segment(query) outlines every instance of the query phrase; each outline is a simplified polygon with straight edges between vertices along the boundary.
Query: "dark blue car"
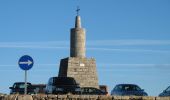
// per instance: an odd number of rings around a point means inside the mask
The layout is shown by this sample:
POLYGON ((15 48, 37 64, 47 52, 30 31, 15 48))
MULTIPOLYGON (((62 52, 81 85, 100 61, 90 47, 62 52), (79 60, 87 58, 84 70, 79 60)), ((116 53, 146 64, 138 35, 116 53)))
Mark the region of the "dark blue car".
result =
POLYGON ((159 94, 160 97, 169 96, 170 96, 170 85, 168 88, 163 91, 163 92, 159 94))
POLYGON ((115 86, 115 88, 111 91, 111 95, 122 96, 132 96, 130 95, 139 96, 148 96, 148 94, 142 89, 137 85, 133 84, 119 84, 115 86))

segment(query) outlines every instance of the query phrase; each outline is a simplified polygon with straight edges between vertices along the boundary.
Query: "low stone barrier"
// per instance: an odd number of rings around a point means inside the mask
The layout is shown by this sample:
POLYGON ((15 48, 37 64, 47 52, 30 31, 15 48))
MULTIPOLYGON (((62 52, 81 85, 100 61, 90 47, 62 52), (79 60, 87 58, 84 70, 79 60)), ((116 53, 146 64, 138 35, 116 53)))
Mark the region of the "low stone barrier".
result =
POLYGON ((170 100, 170 97, 159 97, 143 96, 111 96, 95 95, 47 95, 43 94, 33 95, 21 95, 15 94, 17 95, 0 95, 0 100, 170 100))

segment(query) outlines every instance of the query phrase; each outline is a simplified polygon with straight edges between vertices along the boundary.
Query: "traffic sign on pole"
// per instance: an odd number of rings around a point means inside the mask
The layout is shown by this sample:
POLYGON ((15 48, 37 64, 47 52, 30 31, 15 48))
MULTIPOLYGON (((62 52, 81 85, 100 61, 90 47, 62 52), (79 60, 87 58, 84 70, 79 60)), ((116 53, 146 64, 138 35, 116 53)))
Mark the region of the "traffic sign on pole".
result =
POLYGON ((34 63, 32 57, 28 56, 29 55, 25 55, 20 58, 18 63, 20 68, 23 70, 27 70, 31 69, 34 63))
POLYGON ((28 56, 29 55, 25 55, 21 57, 18 62, 20 68, 25 71, 25 85, 24 94, 27 94, 27 70, 31 69, 32 68, 34 63, 32 57, 28 56))

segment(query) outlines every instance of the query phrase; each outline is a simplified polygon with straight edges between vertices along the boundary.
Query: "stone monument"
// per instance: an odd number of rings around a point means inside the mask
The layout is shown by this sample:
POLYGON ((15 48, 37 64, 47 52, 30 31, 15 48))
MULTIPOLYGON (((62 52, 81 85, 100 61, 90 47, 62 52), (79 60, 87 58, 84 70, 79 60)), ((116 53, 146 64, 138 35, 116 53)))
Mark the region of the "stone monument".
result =
POLYGON ((99 88, 98 81, 97 73, 96 68, 96 62, 94 58, 86 58, 86 45, 85 47, 86 41, 86 34, 85 29, 81 27, 81 19, 78 13, 80 9, 77 9, 77 15, 75 19, 75 28, 73 28, 69 31, 71 31, 70 38, 70 57, 62 59, 61 58, 59 72, 58 76, 61 77, 71 77, 75 78, 75 79, 80 85, 80 87, 94 87, 99 88))

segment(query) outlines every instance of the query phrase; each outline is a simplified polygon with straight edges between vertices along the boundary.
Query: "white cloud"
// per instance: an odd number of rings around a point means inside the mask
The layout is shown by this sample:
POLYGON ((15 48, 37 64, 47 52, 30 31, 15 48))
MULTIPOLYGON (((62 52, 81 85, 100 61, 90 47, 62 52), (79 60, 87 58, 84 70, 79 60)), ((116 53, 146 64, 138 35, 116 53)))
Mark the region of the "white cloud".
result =
MULTIPOLYGON (((45 64, 36 64, 36 62, 34 65, 43 67, 41 66, 57 66, 60 65, 56 63, 56 64, 49 63, 45 64)), ((9 67, 7 68, 11 67, 15 67, 18 66, 17 62, 16 64, 2 64, 0 65, 1 69, 3 67, 9 67)))
MULTIPOLYGON (((55 69, 56 68, 60 65, 56 63, 56 64, 49 63, 45 64, 38 64, 34 63, 34 66, 37 66, 32 68, 35 70, 41 70, 39 71, 48 70, 53 70, 53 69, 55 65, 55 69)), ((18 64, 17 63, 15 64, 1 64, 0 66, 1 70, 0 71, 12 71, 20 69, 19 68, 18 64)))
POLYGON ((11 65, 13 64, 9 65, 0 65, 0 67, 16 67, 17 65, 18 64, 14 65, 16 64, 11 65))
POLYGON ((170 40, 149 40, 135 39, 131 40, 133 39, 128 39, 126 40, 99 40, 91 41, 87 41, 87 44, 91 46, 101 46, 99 45, 104 46, 115 46, 130 45, 128 46, 133 45, 170 45, 170 40))
POLYGON ((170 68, 170 64, 119 64, 109 63, 105 64, 107 63, 98 63, 99 66, 114 66, 118 67, 116 66, 121 67, 122 65, 122 67, 126 66, 125 67, 129 66, 130 67, 141 67, 139 66, 144 67, 149 67, 162 66, 169 66, 170 68))
MULTIPOLYGON (((165 53, 169 53, 170 51, 170 50, 146 49, 145 48, 141 49, 128 49, 120 48, 122 49, 112 47, 115 46, 132 46, 136 47, 134 46, 152 45, 161 46, 159 45, 169 46, 170 44, 170 40, 142 40, 138 39, 140 40, 101 40, 87 41, 87 50, 104 51, 111 51, 128 52, 146 52, 165 53), (105 47, 106 46, 108 47, 105 47)), ((70 48, 69 43, 69 41, 45 41, 43 42, 1 42, 0 44, 0 48, 16 48, 23 49, 21 48, 32 49, 61 49, 68 50, 70 48)))
MULTIPOLYGON (((134 39, 129 39, 125 40, 87 40, 87 46, 115 46, 130 45, 135 45, 133 46, 138 45, 170 45, 170 40, 150 40, 134 39)), ((37 46, 42 46, 40 47, 45 46, 45 47, 50 46, 65 46, 69 47, 69 41, 41 41, 39 42, 0 42, 0 46, 1 48, 4 47, 19 47, 34 46, 32 47, 37 46)))
POLYGON ((44 46, 40 46, 36 45, 38 46, 34 45, 30 46, 32 45, 1 45, 0 48, 22 48, 35 49, 70 49, 68 47, 60 46, 46 46, 48 45, 44 46))
POLYGON ((68 49, 69 47, 68 41, 47 41, 45 42, 1 42, 0 44, 0 48, 25 48, 36 49, 40 48, 38 49, 68 49))
POLYGON ((99 48, 98 47, 94 48, 86 48, 89 50, 102 51, 112 51, 125 52, 145 52, 158 53, 169 53, 170 51, 168 50, 160 50, 146 49, 121 49, 107 48, 109 47, 105 48, 107 47, 103 48, 99 48))
POLYGON ((99 70, 104 70, 108 71, 111 70, 109 71, 116 70, 126 70, 126 71, 130 70, 134 69, 132 70, 141 69, 147 69, 145 70, 150 69, 152 70, 153 69, 158 69, 159 71, 162 70, 169 71, 170 69, 170 64, 121 64, 107 63, 98 63, 97 66, 99 70))

